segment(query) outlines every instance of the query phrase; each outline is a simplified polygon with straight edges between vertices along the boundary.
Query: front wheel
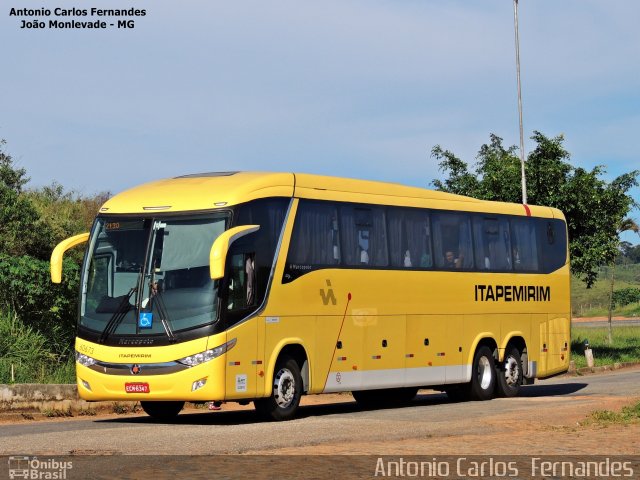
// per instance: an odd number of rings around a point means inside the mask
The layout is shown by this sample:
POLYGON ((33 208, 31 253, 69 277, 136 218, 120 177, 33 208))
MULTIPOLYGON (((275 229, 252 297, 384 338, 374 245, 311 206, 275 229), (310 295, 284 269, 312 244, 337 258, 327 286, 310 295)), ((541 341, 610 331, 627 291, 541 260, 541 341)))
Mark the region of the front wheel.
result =
POLYGON ((174 419, 179 414, 183 407, 185 402, 183 401, 141 401, 141 407, 148 415, 155 419, 165 421, 174 419))
POLYGON ((500 363, 497 369, 497 392, 499 396, 506 397, 513 397, 518 395, 523 378, 523 373, 520 352, 514 346, 505 353, 504 362, 500 363))
POLYGON ((302 394, 303 386, 300 369, 296 361, 292 357, 285 356, 278 360, 274 373, 272 393, 270 397, 255 400, 254 403, 256 410, 261 417, 279 421, 293 418, 299 405, 302 394))
POLYGON ((495 389, 496 379, 495 361, 491 350, 486 346, 482 346, 477 349, 474 358, 472 368, 472 374, 470 388, 470 397, 474 400, 488 400, 492 398, 495 389))

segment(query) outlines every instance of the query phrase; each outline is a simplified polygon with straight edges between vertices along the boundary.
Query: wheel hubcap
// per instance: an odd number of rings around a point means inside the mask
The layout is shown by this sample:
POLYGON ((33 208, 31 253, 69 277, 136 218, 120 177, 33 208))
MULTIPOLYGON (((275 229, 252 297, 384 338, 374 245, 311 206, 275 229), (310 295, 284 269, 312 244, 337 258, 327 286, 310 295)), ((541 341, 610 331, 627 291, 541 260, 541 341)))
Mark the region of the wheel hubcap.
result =
POLYGON ((484 390, 488 389, 491 383, 492 375, 489 359, 483 356, 479 359, 477 375, 478 375, 478 380, 481 388, 484 390))
POLYGON ((280 369, 274 379, 274 398, 278 406, 282 408, 286 408, 292 403, 295 396, 295 379, 291 372, 287 369, 280 369))
POLYGON ((514 357, 510 356, 505 360, 505 378, 506 384, 510 386, 514 386, 518 384, 520 374, 517 361, 514 357))

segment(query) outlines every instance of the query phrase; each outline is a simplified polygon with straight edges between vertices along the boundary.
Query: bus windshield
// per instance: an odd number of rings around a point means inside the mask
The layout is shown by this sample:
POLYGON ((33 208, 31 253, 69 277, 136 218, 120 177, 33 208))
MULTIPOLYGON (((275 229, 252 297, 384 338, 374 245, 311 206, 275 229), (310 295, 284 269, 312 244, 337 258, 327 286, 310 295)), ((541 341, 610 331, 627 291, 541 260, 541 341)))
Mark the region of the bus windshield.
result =
POLYGON ((210 279, 209 271, 209 254, 213 242, 228 226, 229 214, 219 214, 174 218, 99 217, 94 224, 87 260, 82 280, 82 293, 79 326, 99 334, 102 342, 111 336, 167 335, 172 341, 174 333, 210 324, 216 321, 217 282, 210 279))

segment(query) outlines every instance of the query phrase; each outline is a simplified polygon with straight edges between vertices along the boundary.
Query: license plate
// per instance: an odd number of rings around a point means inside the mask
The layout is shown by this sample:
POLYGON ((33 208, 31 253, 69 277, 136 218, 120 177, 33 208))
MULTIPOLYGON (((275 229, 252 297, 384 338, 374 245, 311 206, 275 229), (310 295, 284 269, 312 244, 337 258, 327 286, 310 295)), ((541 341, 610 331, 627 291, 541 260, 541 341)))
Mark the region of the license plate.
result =
POLYGON ((128 393, 150 393, 150 388, 148 383, 125 383, 125 392, 128 393))

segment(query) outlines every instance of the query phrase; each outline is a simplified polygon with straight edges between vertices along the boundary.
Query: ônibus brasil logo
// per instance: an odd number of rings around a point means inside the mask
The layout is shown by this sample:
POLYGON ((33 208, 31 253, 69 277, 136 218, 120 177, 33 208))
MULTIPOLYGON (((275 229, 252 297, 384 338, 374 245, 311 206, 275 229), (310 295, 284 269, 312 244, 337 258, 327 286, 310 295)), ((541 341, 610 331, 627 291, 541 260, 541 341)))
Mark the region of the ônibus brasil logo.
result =
POLYGON ((9 456, 8 461, 9 479, 17 479, 21 478, 26 479, 53 480, 63 480, 67 479, 67 471, 73 468, 71 461, 62 461, 50 458, 46 459, 38 459, 37 457, 21 456, 9 456))

